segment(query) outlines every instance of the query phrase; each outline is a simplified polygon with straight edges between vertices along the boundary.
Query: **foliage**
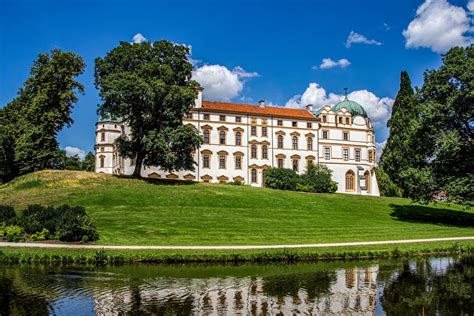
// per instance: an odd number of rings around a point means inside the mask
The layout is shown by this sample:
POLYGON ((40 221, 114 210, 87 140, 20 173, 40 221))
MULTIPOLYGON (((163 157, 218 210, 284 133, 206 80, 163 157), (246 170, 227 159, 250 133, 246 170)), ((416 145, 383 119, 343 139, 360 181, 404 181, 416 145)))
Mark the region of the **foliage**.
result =
POLYGON ((316 165, 310 164, 307 170, 301 177, 302 183, 309 187, 311 189, 307 192, 328 193, 333 193, 337 191, 337 183, 332 180, 332 172, 327 166, 321 165, 316 165))
POLYGON ((86 171, 95 171, 95 155, 91 152, 89 151, 86 155, 81 165, 81 170, 86 171))
POLYGON ((273 189, 288 190, 296 190, 297 185, 300 181, 300 176, 290 169, 280 168, 269 168, 264 171, 263 175, 264 177, 264 182, 265 186, 273 189))
POLYGON ((73 122, 71 114, 74 105, 78 100, 76 94, 83 92, 83 85, 74 79, 83 72, 85 66, 81 57, 71 52, 63 52, 58 49, 54 49, 49 53, 41 53, 35 61, 30 73, 30 77, 25 82, 23 87, 19 89, 17 97, 0 110, 0 121, 2 128, 0 139, 0 175, 4 183, 17 175, 51 167, 58 151, 58 143, 56 139, 57 134, 66 126, 70 126, 73 122), (9 131, 4 134, 3 130, 9 131))
POLYGON ((66 170, 82 170, 82 162, 79 157, 78 155, 69 156, 67 155, 65 150, 58 150, 52 166, 52 169, 66 170))
POLYGON ((17 215, 16 214, 13 206, 9 205, 4 205, 0 204, 0 223, 4 222, 8 222, 13 218, 17 215))
POLYGON ((31 238, 39 238, 43 235, 48 238, 58 239, 62 241, 81 241, 84 236, 87 236, 87 240, 98 240, 99 236, 94 222, 86 213, 84 207, 73 207, 66 205, 62 205, 58 207, 37 205, 29 205, 26 209, 20 212, 16 217, 11 220, 14 224, 22 228, 27 234, 31 234, 31 238))
POLYGON ((119 46, 108 52, 104 58, 97 58, 95 62, 95 85, 99 89, 103 104, 99 106, 98 111, 99 115, 109 115, 113 117, 121 117, 131 130, 131 137, 123 135, 116 140, 116 145, 119 152, 123 157, 135 159, 135 169, 133 175, 139 177, 142 166, 159 166, 164 170, 173 171, 183 169, 194 170, 194 164, 192 153, 201 143, 201 139, 196 130, 188 126, 184 126, 182 122, 184 116, 192 107, 200 85, 191 79, 192 73, 192 66, 187 59, 189 48, 184 45, 178 45, 165 40, 152 43, 148 42, 130 44, 122 41, 119 46))
POLYGON ((2 238, 7 241, 12 242, 18 242, 22 240, 23 240, 24 231, 23 228, 15 225, 6 225, 4 222, 0 228, 0 238, 2 238))
POLYGON ((384 170, 382 167, 378 167, 375 172, 379 189, 380 195, 383 196, 396 197, 400 197, 402 196, 402 192, 400 188, 391 180, 387 173, 386 174, 384 170))
POLYGON ((38 232, 30 235, 30 239, 34 241, 42 241, 47 240, 50 234, 49 230, 44 228, 41 232, 38 232))

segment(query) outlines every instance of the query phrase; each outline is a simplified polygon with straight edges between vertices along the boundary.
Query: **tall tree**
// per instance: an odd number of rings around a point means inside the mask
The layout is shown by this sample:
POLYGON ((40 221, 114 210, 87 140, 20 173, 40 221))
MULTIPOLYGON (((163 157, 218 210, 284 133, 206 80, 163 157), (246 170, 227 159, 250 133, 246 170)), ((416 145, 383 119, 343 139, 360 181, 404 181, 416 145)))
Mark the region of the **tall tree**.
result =
POLYGON ((189 52, 188 47, 172 43, 168 41, 159 41, 154 43, 146 42, 135 44, 121 42, 119 46, 110 51, 104 58, 97 58, 95 68, 95 83, 100 92, 103 103, 98 109, 99 115, 110 115, 114 117, 121 117, 131 130, 131 136, 122 135, 115 142, 119 153, 124 157, 134 159, 135 163, 134 176, 140 176, 142 165, 149 166, 158 166, 164 170, 170 171, 183 169, 194 170, 194 162, 192 153, 201 144, 201 138, 193 128, 183 125, 182 121, 184 116, 191 108, 197 95, 199 86, 196 82, 191 80, 192 66, 187 59, 189 52))
POLYGON ((83 86, 75 78, 83 72, 85 66, 81 57, 71 52, 63 52, 56 49, 48 53, 41 53, 35 61, 28 78, 20 89, 16 98, 6 106, 4 110, 6 114, 4 120, 14 139, 14 161, 15 167, 20 174, 43 169, 51 167, 58 152, 58 143, 56 139, 57 134, 66 126, 70 126, 73 122, 71 114, 74 105, 77 101, 77 93, 83 93, 83 86))
POLYGON ((387 125, 390 130, 390 134, 380 160, 380 166, 385 172, 391 180, 404 189, 407 189, 400 177, 400 172, 412 166, 413 162, 413 155, 410 154, 414 149, 410 147, 410 141, 414 126, 413 125, 416 118, 416 100, 409 76, 406 71, 402 71, 400 77, 400 87, 393 105, 391 118, 388 120, 387 125))
POLYGON ((95 156, 90 150, 86 155, 83 162, 82 161, 81 169, 85 171, 95 171, 95 156))
POLYGON ((410 146, 416 149, 414 153, 417 163, 414 168, 401 174, 408 181, 416 182, 412 179, 422 178, 427 183, 431 184, 432 189, 422 191, 418 198, 427 199, 434 193, 440 191, 446 191, 452 199, 462 202, 474 199, 474 105, 474 45, 465 48, 459 47, 452 48, 443 58, 443 65, 437 70, 425 71, 424 84, 418 95, 420 102, 417 122, 410 146))

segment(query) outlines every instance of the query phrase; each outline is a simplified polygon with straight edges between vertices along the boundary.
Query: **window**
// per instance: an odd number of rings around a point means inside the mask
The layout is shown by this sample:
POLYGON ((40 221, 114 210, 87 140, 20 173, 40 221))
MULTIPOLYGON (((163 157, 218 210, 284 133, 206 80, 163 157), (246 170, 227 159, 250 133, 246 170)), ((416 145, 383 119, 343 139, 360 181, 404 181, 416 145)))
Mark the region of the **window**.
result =
POLYGON ((262 159, 268 159, 268 149, 267 145, 263 145, 262 148, 262 159))
POLYGON ((322 133, 322 138, 324 139, 328 139, 328 134, 330 133, 326 130, 323 130, 322 133))
POLYGON ((297 127, 297 122, 296 121, 292 121, 292 127, 297 127))
POLYGON ((235 145, 240 146, 241 146, 241 132, 236 132, 235 137, 235 145))
POLYGON ((265 126, 266 127, 262 127, 262 137, 267 137, 267 127, 265 126))
POLYGON ((253 159, 257 159, 257 147, 254 143, 251 147, 251 158, 253 159))
POLYGON ((371 188, 370 173, 369 171, 366 171, 364 175, 365 179, 365 185, 367 193, 370 193, 371 192, 371 188))
POLYGON ((255 126, 251 126, 251 136, 257 136, 257 127, 255 126))
POLYGON ((338 118, 339 124, 342 124, 343 122, 343 118, 341 117, 338 118))
POLYGON ((236 156, 235 161, 235 169, 242 169, 242 157, 240 156, 236 156))
POLYGON ((348 191, 355 191, 355 175, 353 171, 351 170, 350 170, 346 173, 345 178, 345 190, 348 191))
POLYGON ((307 140, 307 150, 313 150, 313 139, 312 137, 308 137, 307 140))
POLYGON ((324 115, 323 114, 322 119, 323 122, 327 122, 327 117, 328 116, 324 115))
POLYGON ((102 155, 100 158, 100 168, 104 168, 105 164, 105 159, 102 155))
POLYGON ((101 147, 101 151, 104 152, 105 151, 105 147, 101 147))
POLYGON ((203 134, 204 144, 209 144, 210 142, 210 131, 206 129, 207 130, 204 130, 203 134))
POLYGON ((189 119, 193 119, 193 113, 189 112, 186 114, 186 118, 189 119))
POLYGON ((331 152, 331 148, 329 147, 325 147, 324 150, 324 159, 326 160, 330 160, 331 152))
POLYGON ((210 156, 208 155, 203 155, 203 168, 210 168, 210 156))
POLYGON ((239 116, 235 117, 235 122, 241 123, 239 122, 241 122, 241 118, 242 117, 239 116))
POLYGON ((103 131, 101 134, 101 141, 105 141, 105 134, 103 131))
POLYGON ((226 119, 225 115, 220 115, 219 118, 220 121, 225 121, 226 119))
POLYGON ((292 168, 294 172, 298 172, 298 170, 299 160, 297 159, 293 159, 292 162, 292 168))
POLYGON ((219 134, 219 144, 224 145, 226 144, 226 132, 224 131, 220 131, 219 134))
POLYGON ((372 159, 373 161, 372 156, 372 150, 369 150, 368 153, 368 157, 369 163, 372 163, 372 159))
POLYGON ((210 115, 208 114, 204 114, 203 116, 204 120, 210 120, 210 115))
POLYGON ((257 183, 257 171, 254 167, 252 170, 251 168, 251 182, 253 183, 257 183))
POLYGON ((345 140, 345 141, 349 140, 349 132, 343 132, 343 140, 345 140))
POLYGON ((283 136, 281 135, 279 135, 277 139, 277 147, 281 149, 283 148, 283 136))
POLYGON ((349 159, 349 149, 347 148, 343 148, 343 159, 344 161, 348 161, 349 159))
POLYGON ((309 166, 314 166, 314 163, 312 159, 307 159, 307 168, 311 167, 309 166))
POLYGON ((298 149, 298 138, 297 136, 293 136, 292 139, 292 148, 294 149, 298 149))
POLYGON ((220 155, 219 158, 219 169, 226 169, 226 156, 224 155, 220 155))
POLYGON ((312 128, 312 123, 310 122, 307 123, 307 128, 312 128))
POLYGON ((345 120, 346 122, 346 124, 350 124, 350 118, 347 117, 345 120))
POLYGON ((360 149, 355 149, 355 160, 356 162, 360 162, 360 149))
POLYGON ((277 164, 278 168, 284 168, 284 159, 280 158, 278 159, 277 160, 277 164))
POLYGON ((283 121, 282 120, 278 120, 277 123, 278 126, 283 126, 283 121))

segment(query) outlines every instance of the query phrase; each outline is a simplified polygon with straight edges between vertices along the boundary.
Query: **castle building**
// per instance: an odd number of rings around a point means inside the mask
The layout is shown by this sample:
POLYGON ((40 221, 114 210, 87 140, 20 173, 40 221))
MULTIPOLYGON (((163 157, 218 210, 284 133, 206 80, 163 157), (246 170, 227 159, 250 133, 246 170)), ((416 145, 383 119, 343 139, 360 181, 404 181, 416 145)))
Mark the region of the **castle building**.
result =
MULTIPOLYGON (((184 119, 184 124, 191 125, 203 136, 204 143, 194 154, 196 166, 194 171, 166 172, 157 167, 142 167, 141 176, 150 178, 177 179, 214 183, 237 181, 250 185, 260 187, 264 185, 263 172, 268 167, 289 168, 300 174, 304 172, 309 164, 318 164, 327 166, 333 172, 332 177, 338 184, 337 192, 344 193, 379 196, 379 192, 375 172, 376 163, 375 136, 371 121, 363 107, 359 103, 346 99, 332 107, 328 105, 314 112, 310 104, 304 109, 296 109, 268 106, 261 100, 258 105, 204 101, 201 90, 194 106, 184 119)), ((131 175, 135 167, 133 159, 125 159, 119 155, 114 145, 114 140, 123 133, 130 134, 130 129, 123 121, 109 118, 100 118, 96 125, 96 172, 125 175, 131 175)))

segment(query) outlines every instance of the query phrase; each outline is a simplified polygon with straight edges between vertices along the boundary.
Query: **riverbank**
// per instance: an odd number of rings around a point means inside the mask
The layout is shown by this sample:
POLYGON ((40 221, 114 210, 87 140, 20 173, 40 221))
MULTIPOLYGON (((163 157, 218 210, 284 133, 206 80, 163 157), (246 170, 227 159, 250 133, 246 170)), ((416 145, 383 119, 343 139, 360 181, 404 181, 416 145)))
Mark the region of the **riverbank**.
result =
POLYGON ((55 248, 0 248, 0 262, 13 264, 24 263, 79 264, 94 264, 98 265, 134 263, 227 263, 254 262, 264 263, 269 262, 296 262, 330 260, 360 259, 367 258, 391 258, 442 255, 457 255, 474 253, 474 243, 471 239, 463 241, 445 241, 441 242, 359 246, 343 247, 280 249, 196 250, 155 250, 105 249, 55 248))

